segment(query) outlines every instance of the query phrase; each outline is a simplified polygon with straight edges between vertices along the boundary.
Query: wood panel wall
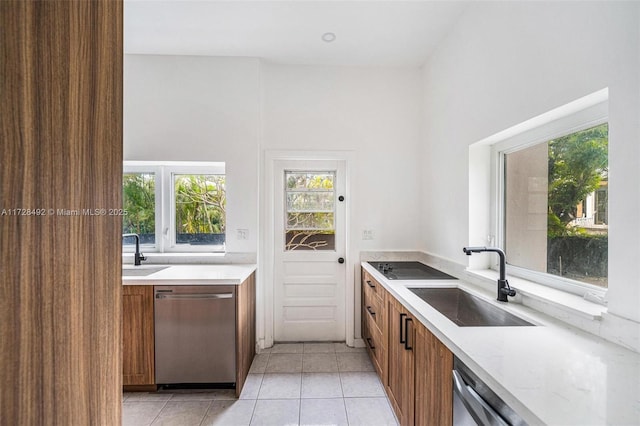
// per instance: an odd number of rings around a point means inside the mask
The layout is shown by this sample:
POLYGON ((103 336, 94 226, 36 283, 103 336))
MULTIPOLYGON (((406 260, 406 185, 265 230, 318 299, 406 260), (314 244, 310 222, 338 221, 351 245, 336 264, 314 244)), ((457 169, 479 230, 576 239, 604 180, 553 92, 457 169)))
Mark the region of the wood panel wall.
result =
POLYGON ((0 2, 0 347, 0 423, 10 425, 119 425, 121 421, 121 217, 108 215, 108 209, 121 208, 122 140, 122 3, 118 1, 4 1, 0 2), (12 209, 45 209, 40 214, 12 209), (95 215, 83 214, 82 209, 94 210, 95 215))
POLYGON ((245 382, 255 356, 256 336, 256 290, 255 271, 242 284, 237 287, 236 304, 236 396, 239 397, 245 382))

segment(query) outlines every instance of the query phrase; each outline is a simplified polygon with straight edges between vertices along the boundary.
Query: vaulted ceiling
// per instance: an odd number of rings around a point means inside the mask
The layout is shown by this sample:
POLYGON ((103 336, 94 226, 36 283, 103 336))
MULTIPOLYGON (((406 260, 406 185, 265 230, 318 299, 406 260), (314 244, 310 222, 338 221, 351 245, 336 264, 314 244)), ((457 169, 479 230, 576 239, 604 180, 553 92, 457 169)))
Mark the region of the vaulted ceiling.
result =
POLYGON ((457 1, 273 1, 257 1, 125 0, 125 52, 134 54, 201 55, 212 56, 257 57, 280 63, 294 64, 392 66, 421 66, 463 12, 469 3, 457 1), (321 38, 327 33, 333 33, 336 39, 328 43, 321 38))

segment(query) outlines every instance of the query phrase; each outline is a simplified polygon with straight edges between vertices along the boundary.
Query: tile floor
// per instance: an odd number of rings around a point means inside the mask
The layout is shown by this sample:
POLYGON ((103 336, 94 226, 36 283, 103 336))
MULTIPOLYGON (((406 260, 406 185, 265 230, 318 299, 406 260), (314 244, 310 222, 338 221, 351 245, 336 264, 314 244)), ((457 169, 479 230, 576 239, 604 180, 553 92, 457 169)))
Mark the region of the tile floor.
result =
POLYGON ((240 399, 236 398, 233 390, 182 391, 151 393, 125 393, 123 397, 123 426, 166 425, 176 426, 241 425, 364 425, 369 426, 398 425, 380 382, 364 349, 349 348, 342 343, 296 343, 292 344, 279 344, 256 355, 240 399))

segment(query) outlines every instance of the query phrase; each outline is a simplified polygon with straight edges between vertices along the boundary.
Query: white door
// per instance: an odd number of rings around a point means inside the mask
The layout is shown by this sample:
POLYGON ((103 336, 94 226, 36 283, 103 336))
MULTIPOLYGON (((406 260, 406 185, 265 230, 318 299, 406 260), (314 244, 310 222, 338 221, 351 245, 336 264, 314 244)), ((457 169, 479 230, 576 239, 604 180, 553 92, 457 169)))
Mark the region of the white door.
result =
POLYGON ((274 341, 345 341, 345 276, 346 272, 345 251, 346 211, 345 188, 345 161, 329 160, 319 161, 283 160, 275 162, 274 197, 274 341))

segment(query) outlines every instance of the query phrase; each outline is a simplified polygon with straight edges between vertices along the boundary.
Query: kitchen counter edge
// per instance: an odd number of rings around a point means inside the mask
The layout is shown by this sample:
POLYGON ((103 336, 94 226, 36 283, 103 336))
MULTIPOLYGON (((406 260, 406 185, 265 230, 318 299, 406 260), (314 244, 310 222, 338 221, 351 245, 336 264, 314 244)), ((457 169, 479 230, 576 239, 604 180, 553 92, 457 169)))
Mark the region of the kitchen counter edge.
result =
MULTIPOLYGON (((167 267, 159 271, 145 276, 122 276, 122 285, 240 285, 245 281, 255 272, 257 268, 255 264, 210 264, 206 265, 198 264, 182 264, 178 265, 174 264, 165 265, 155 264, 142 265, 141 268, 167 267)), ((127 268, 136 268, 127 264, 127 268)))

